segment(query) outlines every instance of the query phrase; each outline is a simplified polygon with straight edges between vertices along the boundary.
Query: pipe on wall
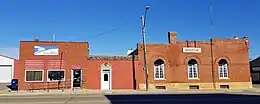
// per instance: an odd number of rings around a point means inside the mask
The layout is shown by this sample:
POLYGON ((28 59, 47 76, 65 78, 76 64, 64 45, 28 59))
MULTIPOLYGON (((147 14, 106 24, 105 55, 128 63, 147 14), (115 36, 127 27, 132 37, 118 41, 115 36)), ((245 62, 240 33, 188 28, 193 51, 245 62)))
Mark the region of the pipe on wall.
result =
POLYGON ((210 43, 211 49, 211 53, 210 51, 211 55, 211 60, 212 74, 212 78, 213 88, 216 89, 215 78, 214 64, 213 50, 213 40, 211 39, 210 43))

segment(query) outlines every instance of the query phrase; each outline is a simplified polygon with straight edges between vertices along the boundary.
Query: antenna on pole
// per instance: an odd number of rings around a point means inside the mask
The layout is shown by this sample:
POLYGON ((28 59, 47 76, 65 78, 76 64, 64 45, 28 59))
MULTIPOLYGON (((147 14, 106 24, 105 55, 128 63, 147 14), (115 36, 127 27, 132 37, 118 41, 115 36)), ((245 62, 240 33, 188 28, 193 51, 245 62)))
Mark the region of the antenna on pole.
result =
POLYGON ((53 42, 55 42, 55 34, 53 34, 53 42))
POLYGON ((213 29, 212 25, 213 25, 212 12, 212 0, 210 0, 210 34, 213 35, 213 29))

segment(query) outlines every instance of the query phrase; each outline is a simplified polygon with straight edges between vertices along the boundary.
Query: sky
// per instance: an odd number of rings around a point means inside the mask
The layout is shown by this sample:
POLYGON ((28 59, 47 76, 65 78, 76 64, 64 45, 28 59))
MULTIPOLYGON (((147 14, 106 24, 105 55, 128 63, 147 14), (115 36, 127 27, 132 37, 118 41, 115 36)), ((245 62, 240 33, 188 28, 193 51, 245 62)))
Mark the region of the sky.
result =
POLYGON ((54 33, 56 41, 86 41, 90 43, 90 55, 126 55, 128 49, 135 49, 137 44, 141 42, 141 21, 140 17, 144 13, 146 4, 147 5, 151 6, 147 13, 146 30, 146 37, 147 43, 167 43, 167 32, 172 31, 177 32, 177 40, 208 40, 211 38, 231 38, 235 36, 248 36, 250 44, 250 58, 256 58, 260 53, 258 46, 260 42, 258 38, 260 26, 260 0, 212 0, 212 28, 213 32, 210 31, 210 10, 209 8, 210 0, 0 0, 0 53, 9 56, 17 58, 19 57, 19 42, 31 40, 37 38, 41 40, 52 40, 54 33))

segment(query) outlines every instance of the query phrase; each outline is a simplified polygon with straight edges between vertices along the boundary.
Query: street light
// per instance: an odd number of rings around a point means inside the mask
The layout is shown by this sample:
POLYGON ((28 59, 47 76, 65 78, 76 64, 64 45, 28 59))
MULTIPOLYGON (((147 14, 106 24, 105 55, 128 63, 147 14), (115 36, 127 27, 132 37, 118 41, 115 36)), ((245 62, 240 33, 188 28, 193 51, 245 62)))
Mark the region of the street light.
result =
POLYGON ((146 50, 146 46, 145 33, 145 29, 146 15, 147 12, 150 7, 148 6, 145 7, 145 11, 144 16, 143 14, 141 18, 142 22, 142 36, 143 44, 144 58, 144 65, 145 77, 146 91, 148 91, 148 74, 147 63, 146 50))

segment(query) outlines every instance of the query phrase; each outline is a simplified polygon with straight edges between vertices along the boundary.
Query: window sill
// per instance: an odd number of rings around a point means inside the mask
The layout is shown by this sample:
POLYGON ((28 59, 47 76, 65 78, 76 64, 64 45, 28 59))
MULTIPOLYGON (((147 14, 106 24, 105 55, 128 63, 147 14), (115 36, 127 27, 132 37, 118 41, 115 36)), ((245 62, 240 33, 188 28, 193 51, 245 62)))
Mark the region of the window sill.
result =
POLYGON ((188 80, 199 80, 199 78, 188 78, 188 80))
POLYGON ((27 83, 31 83, 40 82, 45 82, 43 81, 24 81, 27 83))
POLYGON ((165 78, 163 79, 154 79, 155 81, 166 80, 165 78))
POLYGON ((219 80, 229 80, 231 78, 219 78, 219 80))
POLYGON ((57 82, 62 81, 60 82, 65 82, 65 80, 51 80, 53 81, 47 80, 47 82, 57 82))

